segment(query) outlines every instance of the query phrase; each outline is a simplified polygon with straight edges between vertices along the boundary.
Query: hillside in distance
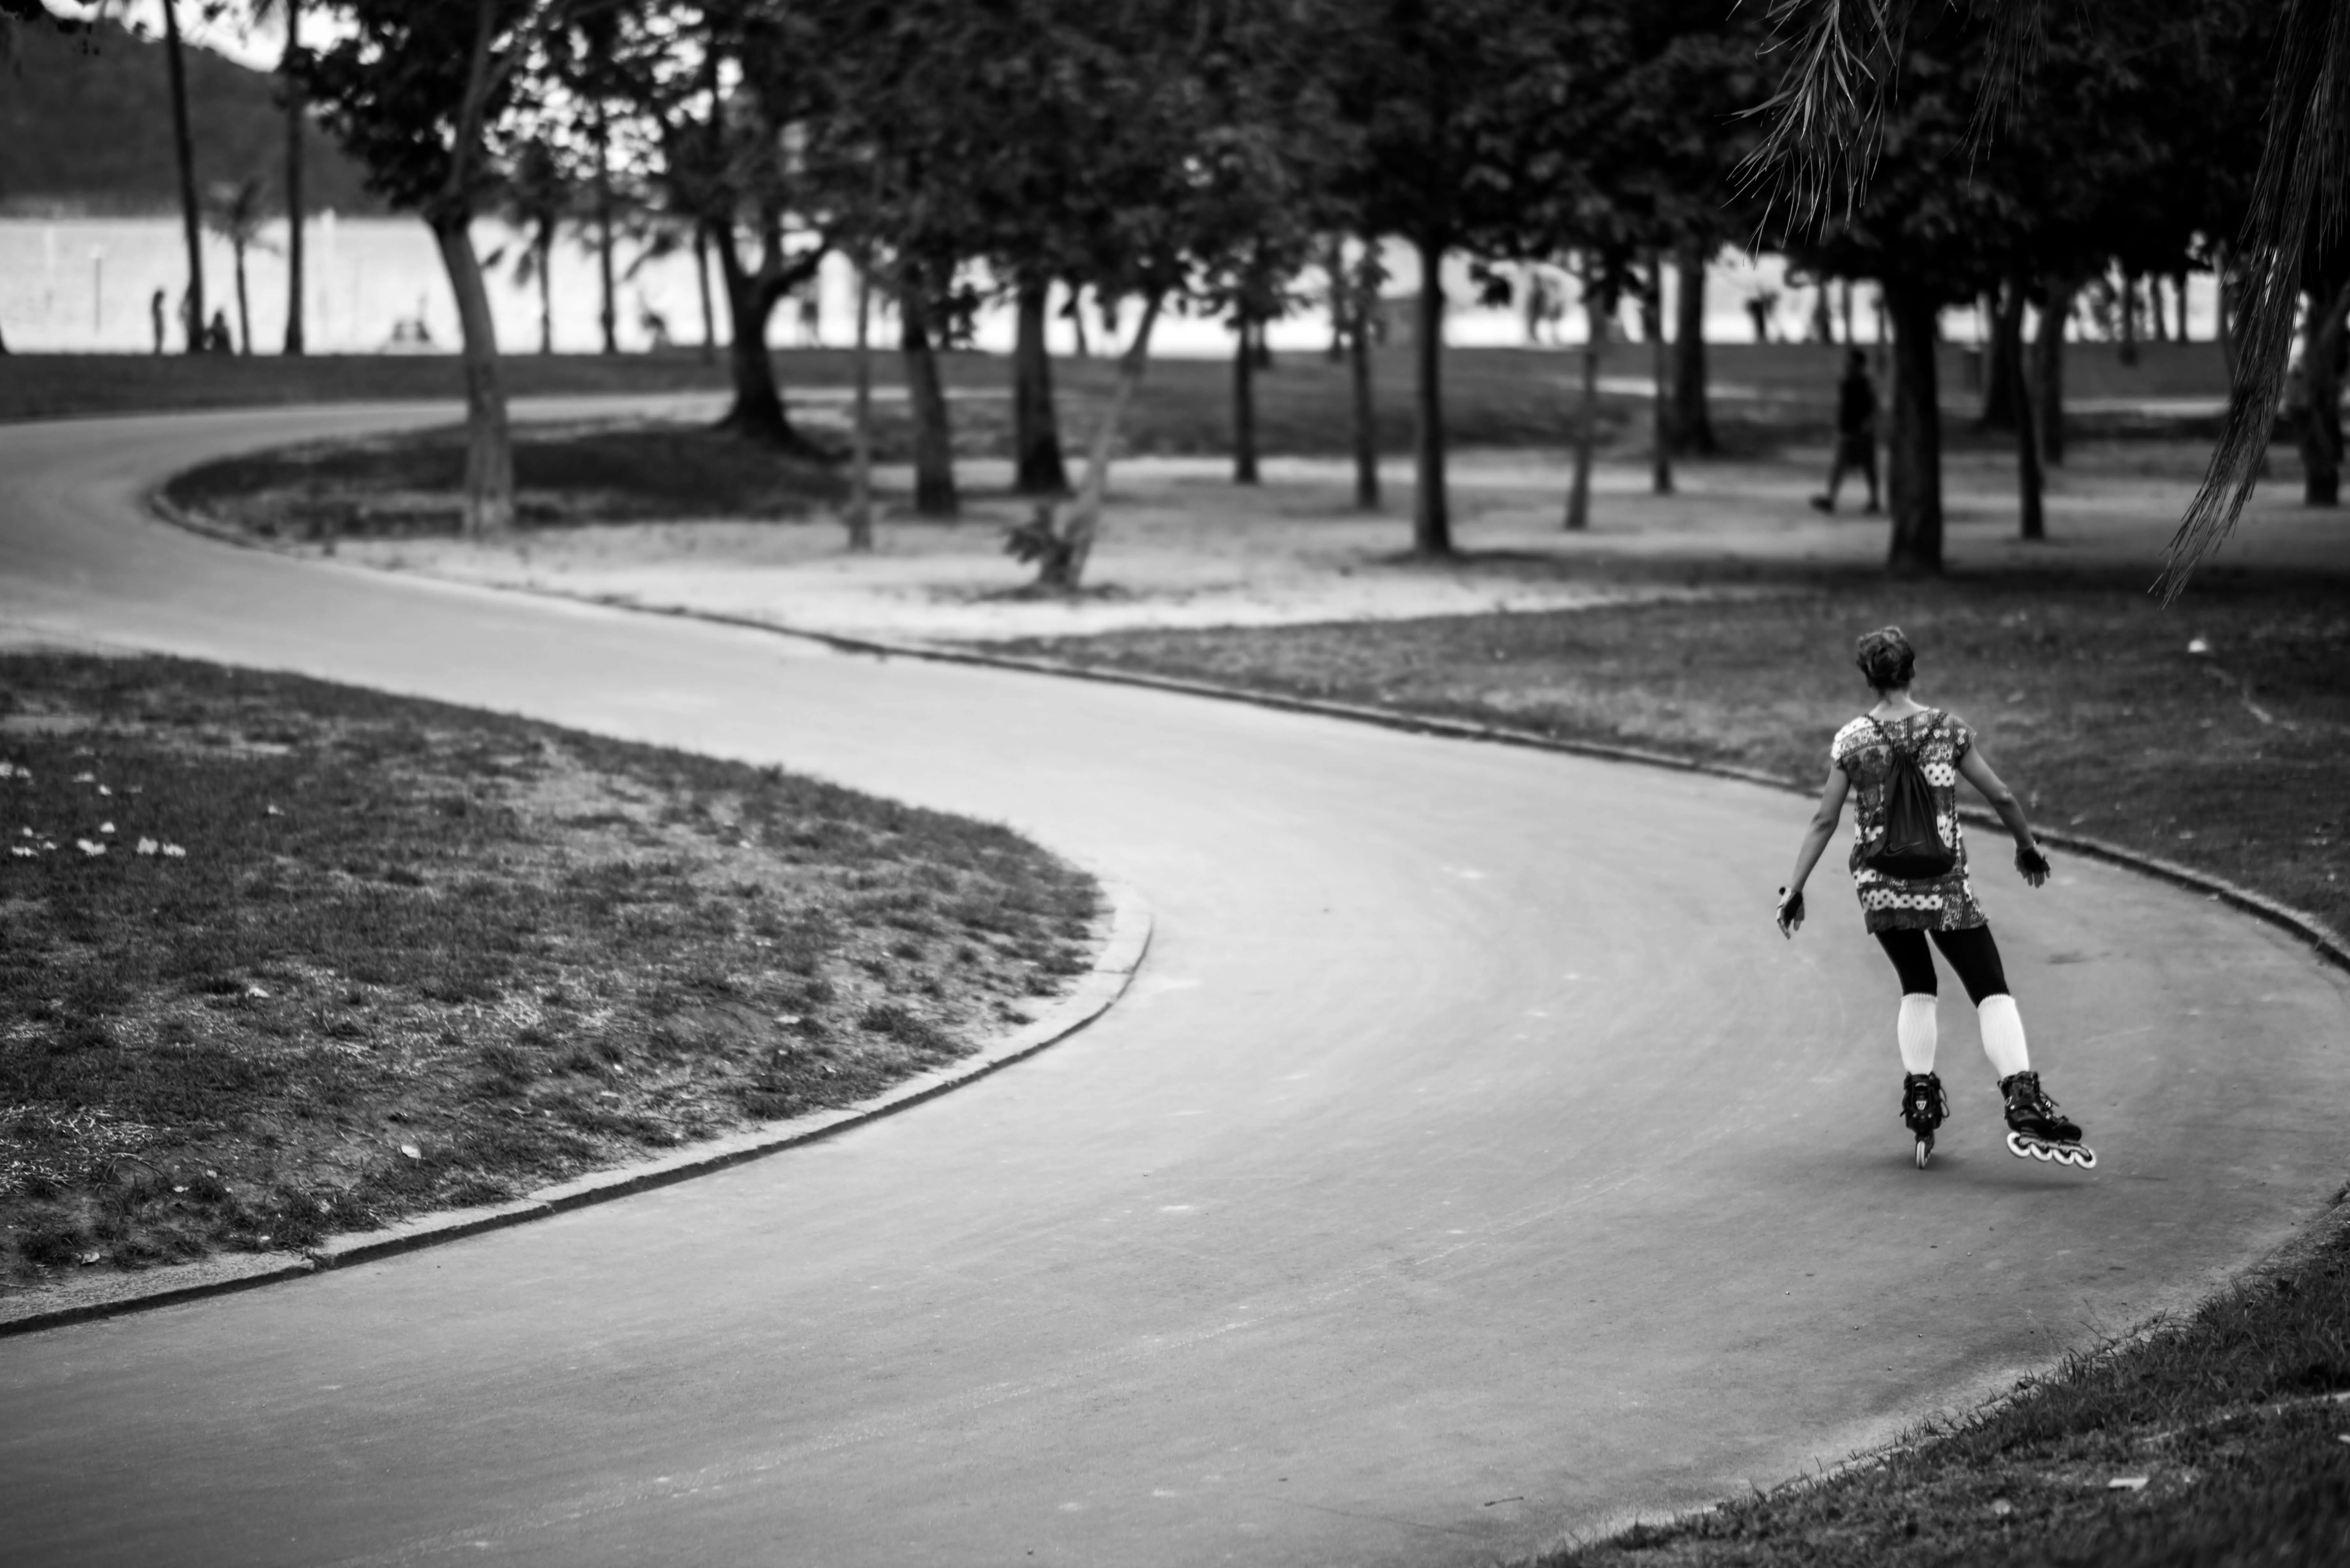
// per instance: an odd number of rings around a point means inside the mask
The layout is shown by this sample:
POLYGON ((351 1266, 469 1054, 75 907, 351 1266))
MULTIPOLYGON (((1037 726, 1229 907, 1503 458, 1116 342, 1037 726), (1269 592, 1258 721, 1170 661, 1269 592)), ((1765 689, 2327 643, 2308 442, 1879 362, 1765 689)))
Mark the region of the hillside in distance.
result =
MULTIPOLYGON (((85 36, 68 37, 39 25, 21 28, 15 67, 0 62, 0 214, 129 215, 177 212, 177 193, 164 46, 110 24, 85 36)), ((198 191, 257 174, 265 180, 271 211, 282 210, 285 124, 273 78, 207 50, 190 47, 186 60, 198 191)), ((382 204, 363 190, 362 171, 326 134, 313 127, 306 146, 306 199, 310 211, 378 212, 382 204)))

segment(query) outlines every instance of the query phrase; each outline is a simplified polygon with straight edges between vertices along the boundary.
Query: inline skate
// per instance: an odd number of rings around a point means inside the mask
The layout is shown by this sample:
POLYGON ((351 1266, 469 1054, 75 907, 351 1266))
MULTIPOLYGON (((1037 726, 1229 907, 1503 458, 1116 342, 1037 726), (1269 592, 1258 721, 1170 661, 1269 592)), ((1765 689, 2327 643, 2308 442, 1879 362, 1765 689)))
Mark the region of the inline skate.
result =
POLYGON ((2016 1156, 2068 1165, 2084 1170, 2096 1167, 2096 1153, 2081 1143, 2082 1129, 2064 1114, 2042 1088, 2037 1072, 2024 1071, 2002 1079, 1999 1085, 2005 1101, 2005 1116, 2010 1130, 2005 1140, 2010 1152, 2016 1156))
POLYGON ((1914 1160, 1918 1168, 1927 1168, 1934 1144, 1934 1134, 1949 1114, 1948 1103, 1939 1075, 1929 1073, 1905 1075, 1899 1116, 1916 1139, 1914 1160))

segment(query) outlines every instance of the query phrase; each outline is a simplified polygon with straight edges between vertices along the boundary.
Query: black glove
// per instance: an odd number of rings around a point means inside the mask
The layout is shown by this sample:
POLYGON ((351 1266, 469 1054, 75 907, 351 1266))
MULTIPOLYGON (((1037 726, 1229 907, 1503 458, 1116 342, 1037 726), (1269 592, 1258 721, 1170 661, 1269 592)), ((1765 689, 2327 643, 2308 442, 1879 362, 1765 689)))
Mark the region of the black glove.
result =
POLYGON ((1805 917, 1804 898, 1801 889, 1791 892, 1783 886, 1779 889, 1780 898, 1774 916, 1783 932, 1801 923, 1805 917))
POLYGON ((2015 856, 2015 865, 2019 873, 2027 877, 2050 875, 2052 867, 2049 861, 2035 846, 2018 846, 2015 856))

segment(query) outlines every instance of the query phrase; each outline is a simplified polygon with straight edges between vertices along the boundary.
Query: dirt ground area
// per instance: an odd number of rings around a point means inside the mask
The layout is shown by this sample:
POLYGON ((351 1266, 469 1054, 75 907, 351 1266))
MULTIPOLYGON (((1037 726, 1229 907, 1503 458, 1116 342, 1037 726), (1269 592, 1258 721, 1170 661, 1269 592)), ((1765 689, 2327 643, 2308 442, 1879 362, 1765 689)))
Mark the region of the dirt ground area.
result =
MULTIPOLYGON (((1887 535, 1883 517, 1863 515, 1849 485, 1840 513, 1825 516, 1809 504, 1825 468, 1825 452, 1796 447, 1782 461, 1681 464, 1672 495, 1652 495, 1645 462, 1609 460, 1597 469, 1592 529, 1570 535, 1560 528, 1569 470, 1565 452, 1467 451, 1454 459, 1451 495, 1459 558, 1432 563, 1409 557, 1409 467, 1388 464, 1386 511, 1369 517, 1352 510, 1350 469, 1337 459, 1272 459, 1261 486, 1235 486, 1219 458, 1135 458, 1115 469, 1111 503, 1083 597, 1041 599, 1022 594, 1031 574, 1002 551, 1003 531, 1029 515, 1000 462, 964 462, 965 514, 950 524, 885 515, 873 555, 851 557, 837 524, 676 521, 536 532, 502 545, 439 539, 342 543, 338 558, 361 565, 628 605, 712 613, 796 629, 900 640, 982 641, 1121 631, 1561 609, 1709 593, 1761 593, 1825 568, 1867 569, 1882 560, 1887 535)), ((2161 548, 2200 474, 2202 449, 2189 443, 2113 442, 2081 445, 2050 486, 2048 542, 2015 538, 2012 463, 1991 452, 1952 453, 1945 472, 1949 562, 1956 574, 2155 576, 2161 548)), ((2302 507, 2293 460, 2280 452, 2276 474, 2216 564, 2269 571, 2350 572, 2350 524, 2339 513, 2302 507)), ((881 470, 884 500, 911 488, 906 472, 881 470)))

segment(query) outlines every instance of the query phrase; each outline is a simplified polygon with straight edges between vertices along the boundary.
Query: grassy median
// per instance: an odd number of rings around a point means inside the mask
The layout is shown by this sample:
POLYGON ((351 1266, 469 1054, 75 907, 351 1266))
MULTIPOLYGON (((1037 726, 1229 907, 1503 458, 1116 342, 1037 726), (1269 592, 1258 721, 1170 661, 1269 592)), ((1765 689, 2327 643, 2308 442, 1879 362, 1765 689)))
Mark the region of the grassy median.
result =
POLYGON ((21 1289, 89 1267, 144 1268, 225 1248, 287 1250, 432 1209, 482 1203, 749 1124, 847 1103, 957 1055, 1031 1012, 1088 968, 1098 892, 1089 877, 1005 829, 889 803, 809 779, 442 705, 178 660, 0 656, 0 1282, 21 1289))
MULTIPOLYGON (((1847 652, 1857 630, 1891 622, 1907 628, 1919 649, 1918 696, 1966 716, 2038 820, 2201 867, 2350 928, 2350 583, 2208 574, 2176 608, 2158 609, 2134 582, 1985 576, 1926 584, 1740 572, 1740 587, 1765 596, 1538 614, 1186 632, 1136 632, 1016 644, 1006 650, 1625 744, 1763 770, 1811 789, 1824 777, 1829 735, 1866 701, 1847 652)), ((1878 1465, 1731 1502, 1697 1518, 1544 1557, 1544 1568, 1776 1568, 1943 1563, 2334 1564, 2350 1561, 2350 1234, 2330 1218, 2303 1244, 2185 1319, 2109 1354, 2073 1358, 1985 1417, 1921 1437, 1878 1465)), ((1806 809, 1789 800, 1786 843, 1791 855, 1806 809)))
MULTIPOLYGON (((670 519, 801 519, 839 499, 846 484, 830 465, 811 456, 784 454, 702 427, 675 422, 600 421, 522 424, 514 435, 518 526, 524 529, 670 519)), ((175 476, 162 487, 166 500, 203 521, 265 539, 304 542, 456 535, 462 524, 467 437, 460 426, 375 437, 307 443, 207 462, 175 476)))

